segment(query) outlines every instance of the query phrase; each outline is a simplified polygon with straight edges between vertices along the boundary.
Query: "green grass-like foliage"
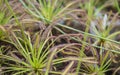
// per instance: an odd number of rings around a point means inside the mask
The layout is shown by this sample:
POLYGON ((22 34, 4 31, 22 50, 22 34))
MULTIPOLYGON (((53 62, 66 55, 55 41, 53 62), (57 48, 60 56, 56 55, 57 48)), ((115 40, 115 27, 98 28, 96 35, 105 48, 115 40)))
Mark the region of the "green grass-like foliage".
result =
MULTIPOLYGON (((12 40, 11 43, 13 43, 17 50, 17 51, 10 52, 10 55, 6 55, 2 54, 0 57, 1 58, 7 60, 5 61, 13 62, 11 63, 5 62, 4 64, 8 66, 6 67, 4 67, 2 72, 0 74, 4 74, 9 73, 13 75, 19 75, 23 74, 32 75, 45 75, 43 74, 47 73, 46 75, 49 73, 44 71, 48 70, 45 68, 48 66, 46 66, 50 60, 50 59, 52 60, 50 48, 50 45, 46 45, 46 43, 47 43, 49 39, 44 40, 46 41, 40 40, 39 34, 38 36, 37 34, 36 39, 34 43, 31 42, 31 40, 30 36, 27 36, 25 39, 25 40, 19 37, 17 37, 13 32, 13 37, 15 38, 10 40, 12 40)), ((59 62, 55 62, 54 64, 55 64, 59 62)))
POLYGON ((0 25, 3 25, 8 24, 9 20, 11 19, 12 15, 9 11, 9 10, 6 5, 5 2, 5 0, 0 0, 0 25))
POLYGON ((6 38, 5 37, 6 32, 3 26, 9 23, 9 22, 13 15, 11 14, 5 2, 5 0, 0 0, 0 39, 6 38))
POLYGON ((112 31, 116 27, 115 25, 116 19, 118 20, 120 8, 119 5, 119 0, 113 0, 115 1, 109 0, 88 0, 84 3, 81 2, 86 0, 72 0, 72 3, 70 0, 66 0, 65 4, 63 0, 18 0, 18 4, 20 1, 24 7, 29 14, 27 18, 30 18, 29 22, 31 21, 35 21, 36 22, 40 21, 42 22, 34 24, 31 25, 41 25, 40 23, 43 22, 47 25, 46 28, 43 29, 42 27, 39 28, 40 31, 37 30, 33 31, 23 27, 21 27, 27 24, 23 23, 28 20, 23 20, 24 15, 26 19, 26 13, 22 15, 18 21, 18 17, 19 18, 17 14, 15 14, 12 8, 8 2, 13 0, 0 0, 0 41, 4 34, 5 36, 4 31, 9 31, 8 35, 9 37, 4 39, 6 40, 1 42, 0 43, 0 75, 106 75, 106 71, 107 72, 111 70, 114 71, 112 75, 116 75, 117 73, 120 69, 120 67, 116 66, 116 64, 119 64, 119 60, 115 61, 117 59, 113 59, 116 58, 120 53, 120 47, 119 49, 120 42, 116 41, 116 37, 120 34, 120 31, 112 31), (72 27, 69 27, 73 24, 74 25, 77 23, 72 23, 71 24, 72 20, 80 19, 84 17, 79 16, 78 17, 76 13, 69 13, 74 11, 74 8, 73 10, 69 10, 70 6, 71 6, 77 2, 81 1, 80 5, 76 6, 81 8, 75 8, 80 14, 82 12, 78 10, 81 9, 87 11, 85 14, 85 21, 81 21, 81 19, 79 25, 83 22, 84 22, 85 27, 85 31, 79 30, 72 27), (17 28, 20 30, 18 30, 12 26, 7 28, 5 25, 8 24, 11 19, 11 18, 13 14, 16 21, 16 24, 22 28, 17 28), (102 12, 103 9, 112 5, 114 2, 114 6, 117 13, 108 12, 109 14, 106 13, 107 11, 102 12), (65 21, 63 21, 63 18, 67 18, 68 13, 76 19, 70 19, 70 24, 64 25, 61 23, 61 19, 64 24, 68 23, 65 21), (51 28, 55 28, 59 31, 57 35, 50 33, 55 30, 51 28), (67 30, 71 30, 70 34, 69 34, 65 31, 61 29, 64 28, 67 30), (55 21, 56 25, 52 26, 55 21), (111 4, 107 3, 111 1, 111 4), (9 43, 10 47, 7 47, 9 43), (32 37, 31 36, 31 32, 32 34, 33 32, 32 37))
POLYGON ((91 30, 94 35, 102 37, 103 38, 95 38, 96 40, 94 43, 94 45, 101 45, 106 48, 111 48, 111 46, 113 50, 115 46, 116 48, 119 44, 120 43, 116 41, 118 44, 105 40, 108 39, 115 40, 115 38, 119 33, 120 35, 120 31, 115 32, 111 33, 111 32, 114 27, 115 17, 110 21, 109 18, 110 17, 105 14, 103 17, 104 18, 102 18, 97 22, 92 22, 91 26, 92 30, 91 30))
POLYGON ((19 0, 24 6, 26 8, 28 12, 29 13, 33 16, 39 20, 40 20, 46 23, 46 24, 50 24, 50 23, 55 21, 61 18, 67 14, 68 14, 69 11, 68 10, 69 7, 75 3, 76 2, 72 2, 68 4, 65 6, 63 6, 63 1, 57 0, 51 0, 53 1, 49 0, 38 0, 39 3, 38 3, 36 7, 32 2, 32 0, 26 0, 26 4, 23 0, 19 0))

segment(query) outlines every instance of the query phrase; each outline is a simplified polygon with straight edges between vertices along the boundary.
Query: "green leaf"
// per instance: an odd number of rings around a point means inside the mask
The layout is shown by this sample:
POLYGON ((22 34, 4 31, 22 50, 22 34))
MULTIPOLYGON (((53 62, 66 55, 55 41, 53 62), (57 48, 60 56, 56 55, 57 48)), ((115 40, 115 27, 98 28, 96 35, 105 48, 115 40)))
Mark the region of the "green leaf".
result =
POLYGON ((1 25, 4 18, 5 14, 6 13, 1 12, 0 13, 0 23, 1 25))

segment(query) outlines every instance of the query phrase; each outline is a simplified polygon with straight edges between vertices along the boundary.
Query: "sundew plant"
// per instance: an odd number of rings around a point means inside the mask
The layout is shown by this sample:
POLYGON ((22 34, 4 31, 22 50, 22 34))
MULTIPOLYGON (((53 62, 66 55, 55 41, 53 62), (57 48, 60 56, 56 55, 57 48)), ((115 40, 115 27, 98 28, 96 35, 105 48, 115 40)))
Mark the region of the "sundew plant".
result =
POLYGON ((23 5, 26 9, 28 13, 29 13, 34 17, 39 20, 41 20, 47 24, 48 24, 57 20, 58 20, 70 12, 71 12, 73 11, 67 9, 72 5, 76 3, 77 2, 73 2, 66 4, 64 7, 63 5, 64 1, 63 0, 59 1, 61 0, 51 0, 53 1, 49 0, 38 0, 38 3, 36 5, 32 3, 32 0, 26 0, 26 2, 22 0, 19 0, 23 5))
POLYGON ((120 57, 119 59, 120 53, 120 0, 0 0, 0 75, 120 75, 120 57), (23 11, 18 13, 19 12, 16 10, 23 11))

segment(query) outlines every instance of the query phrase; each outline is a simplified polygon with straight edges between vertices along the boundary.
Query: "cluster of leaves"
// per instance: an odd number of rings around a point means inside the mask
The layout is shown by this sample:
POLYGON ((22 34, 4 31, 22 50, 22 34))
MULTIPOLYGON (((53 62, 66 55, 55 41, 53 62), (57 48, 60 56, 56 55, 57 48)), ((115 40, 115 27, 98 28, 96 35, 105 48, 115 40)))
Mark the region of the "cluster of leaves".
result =
POLYGON ((1 0, 0 3, 0 25, 8 24, 8 23, 12 16, 11 13, 8 13, 9 11, 5 4, 5 0, 1 0))
MULTIPOLYGON (((118 70, 119 72, 120 67, 115 64, 120 65, 118 57, 120 54, 120 47, 119 49, 120 42, 116 41, 116 37, 119 37, 120 33, 120 31, 116 31, 115 29, 117 22, 120 11, 119 3, 119 0, 105 0, 107 1, 101 0, 90 0, 86 1, 80 0, 65 0, 67 1, 61 0, 18 0, 18 3, 22 3, 21 4, 24 8, 25 12, 20 15, 22 16, 16 14, 14 10, 11 6, 11 0, 0 0, 0 38, 5 37, 4 39, 0 39, 0 75, 110 75, 114 75, 119 74, 118 70), (83 21, 83 22, 85 26, 85 31, 79 30, 69 26, 71 26, 71 24, 76 25, 76 21, 74 22, 73 20, 82 21, 78 19, 84 18, 82 16, 81 17, 76 14, 77 13, 81 13, 83 10, 86 11, 84 17, 87 20, 83 21), (105 9, 109 8, 107 7, 113 7, 116 12, 112 12, 112 8, 110 13, 105 9), (10 32, 6 35, 1 35, 5 33, 6 29, 10 32), (71 21, 66 26, 62 24, 66 24, 67 20, 71 21), (19 18, 24 17, 26 17, 26 16, 23 15, 27 15, 27 17, 28 18, 22 18, 22 20, 19 18), (10 20, 13 20, 13 23, 10 23, 10 20), (106 74, 110 72, 113 72, 110 74, 106 74), (70 30, 70 32, 69 33, 66 31, 70 30), (113 4, 107 4, 111 2, 113 4), (9 26, 5 26, 8 25, 9 23, 9 26), (16 26, 13 25, 15 24, 16 26)), ((78 25, 82 25, 80 21, 78 25)))

